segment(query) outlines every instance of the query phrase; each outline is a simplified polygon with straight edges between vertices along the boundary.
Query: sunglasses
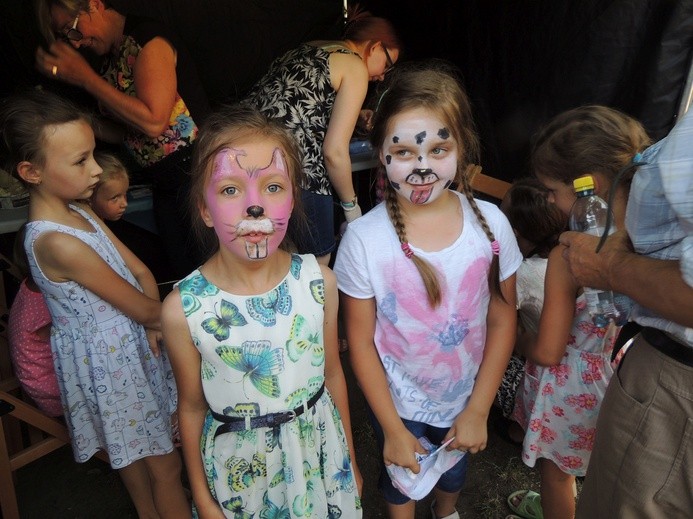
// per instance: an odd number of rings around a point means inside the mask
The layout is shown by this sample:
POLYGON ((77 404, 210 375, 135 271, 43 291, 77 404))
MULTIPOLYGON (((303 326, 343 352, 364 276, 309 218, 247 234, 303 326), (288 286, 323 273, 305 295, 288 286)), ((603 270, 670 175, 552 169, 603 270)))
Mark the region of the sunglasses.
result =
POLYGON ((386 46, 382 44, 382 47, 384 51, 386 59, 386 67, 384 70, 383 74, 386 74, 392 70, 394 66, 394 63, 390 55, 386 46))
POLYGON ((83 40, 83 33, 76 28, 79 20, 79 15, 78 13, 72 25, 72 26, 67 32, 62 35, 65 40, 77 42, 83 40))

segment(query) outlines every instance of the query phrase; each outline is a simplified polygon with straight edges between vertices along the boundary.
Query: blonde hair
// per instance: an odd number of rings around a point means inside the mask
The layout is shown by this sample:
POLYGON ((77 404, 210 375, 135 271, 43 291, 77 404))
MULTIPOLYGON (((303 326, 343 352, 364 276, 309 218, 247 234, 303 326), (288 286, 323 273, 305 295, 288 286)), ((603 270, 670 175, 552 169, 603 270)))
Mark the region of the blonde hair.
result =
POLYGON ((50 44, 56 41, 56 36, 52 28, 51 7, 56 6, 61 7, 74 16, 81 12, 88 12, 90 8, 89 0, 35 0, 34 3, 36 16, 40 33, 48 44, 50 44))
POLYGON ((214 158, 223 148, 232 146, 236 143, 249 139, 273 140, 278 144, 284 155, 292 185, 294 207, 287 232, 287 236, 281 246, 285 250, 290 248, 290 242, 297 233, 296 226, 307 226, 301 203, 301 186, 303 174, 301 152, 295 139, 278 120, 270 119, 256 108, 249 105, 236 104, 225 106, 217 112, 210 115, 200 129, 195 145, 192 161, 192 175, 190 191, 189 207, 194 231, 202 245, 211 254, 218 249, 219 243, 214 231, 206 226, 200 213, 200 209, 204 204, 204 188, 213 171, 214 158))
POLYGON ((100 177, 97 185, 94 191, 94 195, 102 185, 106 182, 113 179, 127 179, 129 182, 129 173, 124 165, 117 156, 111 153, 100 151, 94 151, 94 159, 102 169, 102 173, 100 177))
POLYGON ((533 146, 531 163, 533 174, 545 176, 572 186, 573 180, 586 174, 601 173, 612 183, 621 170, 633 162, 635 156, 651 144, 651 140, 640 122, 628 115, 615 109, 598 105, 588 105, 566 111, 555 116, 539 133, 533 146))
MULTIPOLYGON (((370 138, 374 148, 379 149, 383 146, 390 120, 399 113, 417 108, 425 108, 445 122, 459 149, 455 181, 460 191, 467 199, 478 221, 493 247, 495 237, 474 198, 470 182, 471 166, 479 161, 479 142, 472 117, 471 104, 462 86, 458 70, 451 64, 442 60, 430 60, 422 63, 406 63, 394 71, 383 86, 373 118, 373 128, 370 138)), ((441 303, 441 287, 436 270, 424 259, 416 255, 409 247, 405 224, 401 214, 397 194, 390 183, 385 181, 385 201, 387 210, 405 254, 414 262, 424 283, 430 306, 435 307, 441 303)), ((502 297, 500 288, 498 255, 494 253, 489 274, 489 287, 492 293, 502 297)), ((381 165, 381 174, 385 175, 385 168, 381 165)))

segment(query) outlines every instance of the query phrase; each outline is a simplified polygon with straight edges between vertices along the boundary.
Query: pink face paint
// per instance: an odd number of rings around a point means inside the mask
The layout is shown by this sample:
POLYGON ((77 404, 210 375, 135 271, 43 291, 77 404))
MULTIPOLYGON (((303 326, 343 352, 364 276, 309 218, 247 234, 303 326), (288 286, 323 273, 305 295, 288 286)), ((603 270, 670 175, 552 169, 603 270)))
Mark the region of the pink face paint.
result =
POLYGON ((221 246, 244 259, 263 260, 276 251, 284 237, 293 206, 292 186, 282 151, 277 147, 275 142, 245 142, 241 149, 224 148, 215 156, 213 170, 205 189, 203 214, 207 216, 207 224, 215 229, 221 246))
POLYGON ((454 179, 457 170, 458 146, 443 121, 423 109, 417 108, 400 113, 392 118, 380 155, 387 172, 388 179, 399 195, 413 204, 421 205, 433 202, 447 189, 454 179))

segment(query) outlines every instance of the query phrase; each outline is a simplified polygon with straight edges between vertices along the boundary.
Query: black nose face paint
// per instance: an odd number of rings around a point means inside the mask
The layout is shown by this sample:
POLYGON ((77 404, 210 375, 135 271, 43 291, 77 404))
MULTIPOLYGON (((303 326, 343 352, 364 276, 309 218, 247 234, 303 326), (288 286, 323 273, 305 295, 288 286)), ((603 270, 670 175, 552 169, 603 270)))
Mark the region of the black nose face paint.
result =
POLYGON ((246 211, 249 217, 250 216, 256 218, 263 216, 264 212, 264 208, 260 206, 256 205, 252 205, 247 208, 246 211))
POLYGON ((412 173, 407 176, 406 182, 412 185, 424 185, 436 182, 439 178, 437 174, 433 172, 433 170, 429 168, 424 169, 420 168, 412 169, 412 173))

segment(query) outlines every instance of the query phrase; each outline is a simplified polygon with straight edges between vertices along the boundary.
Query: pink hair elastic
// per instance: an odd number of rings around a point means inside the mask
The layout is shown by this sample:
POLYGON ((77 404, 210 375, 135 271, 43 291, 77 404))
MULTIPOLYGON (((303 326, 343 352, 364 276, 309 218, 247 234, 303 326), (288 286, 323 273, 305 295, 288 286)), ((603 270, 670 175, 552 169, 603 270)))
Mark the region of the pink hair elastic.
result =
POLYGON ((493 240, 491 243, 491 248, 494 255, 499 256, 500 248, 499 242, 497 240, 493 240))
POLYGON ((407 258, 411 258, 414 254, 410 247, 409 242, 405 242, 401 244, 401 248, 407 258))

